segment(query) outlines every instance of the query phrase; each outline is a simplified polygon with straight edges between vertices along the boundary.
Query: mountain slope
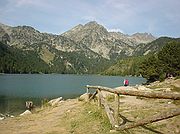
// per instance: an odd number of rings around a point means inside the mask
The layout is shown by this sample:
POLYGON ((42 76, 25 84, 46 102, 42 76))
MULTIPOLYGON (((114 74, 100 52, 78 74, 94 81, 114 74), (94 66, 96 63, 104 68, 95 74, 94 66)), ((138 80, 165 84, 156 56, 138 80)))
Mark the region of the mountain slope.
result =
POLYGON ((169 42, 174 41, 178 41, 179 43, 180 39, 180 38, 175 38, 165 37, 161 37, 147 44, 139 44, 136 48, 133 53, 133 55, 146 55, 150 53, 156 53, 162 49, 163 46, 164 48, 164 44, 165 45, 169 42))
MULTIPOLYGON (((115 59, 119 57, 123 57, 132 56, 132 52, 134 51, 134 46, 138 45, 140 43, 135 40, 135 35, 131 37, 132 36, 125 35, 121 33, 109 32, 101 25, 94 21, 92 22, 90 22, 84 25, 78 25, 73 28, 70 30, 62 34, 62 36, 64 36, 73 40, 78 43, 84 44, 88 47, 93 51, 101 55, 105 58, 110 59, 115 59)), ((140 39, 138 41, 142 40, 142 38, 144 43, 144 41, 143 34, 139 35, 138 33, 140 39)), ((149 36, 146 33, 146 40, 147 40, 149 36)), ((151 41, 156 38, 151 39, 153 38, 150 39, 151 41)), ((147 43, 149 41, 148 39, 147 43)))
POLYGON ((127 58, 120 60, 118 60, 116 64, 113 65, 109 68, 103 72, 103 74, 112 75, 134 75, 139 76, 140 74, 140 68, 141 64, 145 61, 147 61, 148 58, 155 54, 159 53, 159 51, 161 51, 163 47, 167 45, 169 43, 174 41, 176 42, 180 42, 180 38, 172 38, 166 37, 162 37, 150 43, 146 44, 140 44, 136 49, 134 52, 134 56, 132 57, 127 58))
MULTIPOLYGON (((16 57, 20 57, 25 58, 21 55, 25 55, 26 60, 25 65, 30 66, 26 62, 31 62, 32 59, 28 60, 28 56, 34 58, 34 61, 41 61, 43 68, 47 69, 41 72, 45 72, 54 73, 54 72, 61 73, 95 73, 100 72, 107 68, 110 64, 118 59, 125 58, 134 54, 135 47, 139 44, 135 41, 128 35, 117 33, 108 32, 104 27, 96 22, 90 22, 82 26, 81 24, 66 32, 61 35, 57 35, 45 33, 42 33, 32 27, 28 26, 21 26, 13 27, 0 24, 0 41, 10 49, 11 55, 16 55, 15 57, 9 56, 9 58, 13 63, 16 58, 16 61, 21 59, 16 57)), ((138 36, 139 40, 141 40, 140 36, 143 38, 144 34, 138 36)), ((4 65, 2 73, 6 69, 4 65)), ((8 62, 2 61, 3 65, 8 62)), ((38 70, 37 73, 42 71, 38 70)), ((132 37, 135 38, 135 36, 132 37)))

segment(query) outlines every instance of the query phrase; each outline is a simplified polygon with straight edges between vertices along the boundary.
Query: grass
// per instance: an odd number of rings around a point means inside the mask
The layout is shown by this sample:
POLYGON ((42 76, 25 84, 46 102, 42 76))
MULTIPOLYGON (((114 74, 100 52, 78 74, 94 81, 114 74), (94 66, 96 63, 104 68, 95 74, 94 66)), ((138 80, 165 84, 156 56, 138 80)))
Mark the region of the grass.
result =
POLYGON ((59 125, 56 127, 65 127, 67 131, 67 132, 72 133, 92 134, 92 133, 96 134, 97 133, 108 134, 111 128, 111 124, 110 124, 105 112, 104 111, 103 109, 97 107, 95 104, 86 103, 82 105, 82 109, 81 107, 78 111, 71 111, 70 113, 66 113, 62 119, 60 120, 59 121, 59 125))
POLYGON ((115 96, 113 95, 108 95, 106 98, 107 101, 110 102, 114 102, 115 100, 115 96))
POLYGON ((180 92, 180 88, 178 87, 172 86, 172 91, 176 92, 180 92))

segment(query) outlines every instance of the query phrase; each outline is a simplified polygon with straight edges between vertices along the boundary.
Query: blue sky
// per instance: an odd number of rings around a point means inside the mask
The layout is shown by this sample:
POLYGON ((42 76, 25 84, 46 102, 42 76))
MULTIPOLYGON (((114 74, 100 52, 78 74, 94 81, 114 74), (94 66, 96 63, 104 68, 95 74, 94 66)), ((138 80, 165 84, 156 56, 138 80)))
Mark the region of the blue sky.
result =
POLYGON ((79 24, 84 24, 90 21, 96 21, 106 27, 110 31, 118 31, 122 32, 126 34, 132 34, 138 32, 146 32, 151 33, 157 37, 161 36, 180 37, 180 0, 0 0, 0 22, 6 24, 13 26, 22 25, 27 25, 31 26, 35 28, 41 32, 46 32, 50 33, 59 34, 64 32, 79 24))

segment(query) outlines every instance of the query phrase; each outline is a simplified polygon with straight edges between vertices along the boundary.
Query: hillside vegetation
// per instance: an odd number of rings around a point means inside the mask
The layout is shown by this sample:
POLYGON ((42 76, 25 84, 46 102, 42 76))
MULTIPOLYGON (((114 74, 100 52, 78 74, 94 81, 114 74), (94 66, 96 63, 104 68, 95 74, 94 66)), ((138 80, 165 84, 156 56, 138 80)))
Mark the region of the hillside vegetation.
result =
POLYGON ((161 51, 158 52, 157 55, 153 55, 148 58, 141 63, 140 68, 140 72, 144 78, 151 82, 153 81, 160 80, 164 80, 165 78, 173 76, 173 77, 180 76, 180 42, 170 42, 164 46, 161 51))
POLYGON ((0 57, 1 62, 1 66, 0 73, 64 73, 85 74, 100 73, 106 69, 116 61, 116 59, 128 57, 133 55, 133 52, 139 43, 147 43, 152 41, 156 39, 154 36, 148 33, 138 33, 131 35, 127 35, 117 32, 109 32, 106 28, 94 21, 83 25, 80 24, 60 35, 58 35, 47 33, 42 33, 34 28, 30 26, 19 26, 13 27, 5 25, 0 23, 0 42, 1 52, 4 54, 0 57), (4 46, 8 49, 3 49, 4 46))
MULTIPOLYGON (((109 61, 101 57, 100 56, 95 58, 91 57, 91 58, 87 57, 84 52, 68 52, 58 51, 55 49, 51 47, 49 52, 49 50, 45 48, 42 48, 43 51, 39 52, 38 51, 29 50, 23 51, 23 50, 11 47, 1 42, 0 43, 0 73, 63 73, 74 73, 78 74, 87 73, 96 73, 100 72, 108 67, 109 63, 109 61), (53 54, 56 53, 56 55, 53 54)), ((45 47, 43 45, 43 44, 39 44, 38 47, 45 47)))
POLYGON ((126 58, 118 61, 115 65, 111 66, 110 68, 103 72, 103 74, 112 75, 130 75, 137 76, 141 75, 149 81, 151 81, 162 80, 171 75, 174 76, 179 76, 180 74, 179 72, 180 68, 180 41, 179 39, 165 38, 161 38, 154 41, 144 46, 144 49, 141 49, 141 52, 144 51, 143 53, 149 52, 147 55, 143 55, 139 56, 126 58), (148 50, 147 48, 152 48, 150 49, 148 50))

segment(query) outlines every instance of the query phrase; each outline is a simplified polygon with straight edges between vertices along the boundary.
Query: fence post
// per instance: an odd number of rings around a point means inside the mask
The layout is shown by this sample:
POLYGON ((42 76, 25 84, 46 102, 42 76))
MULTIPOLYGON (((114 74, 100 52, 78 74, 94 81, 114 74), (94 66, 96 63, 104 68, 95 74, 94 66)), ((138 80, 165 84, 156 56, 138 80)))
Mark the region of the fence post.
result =
POLYGON ((86 91, 86 93, 89 93, 89 88, 87 86, 86 91))
POLYGON ((102 103, 101 102, 101 90, 100 89, 96 89, 98 90, 98 105, 100 108, 102 103))
POLYGON ((116 107, 114 111, 115 121, 115 128, 117 126, 118 128, 119 124, 119 104, 120 106, 119 102, 120 104, 119 100, 120 101, 119 97, 119 93, 116 93, 115 91, 115 99, 116 107))

